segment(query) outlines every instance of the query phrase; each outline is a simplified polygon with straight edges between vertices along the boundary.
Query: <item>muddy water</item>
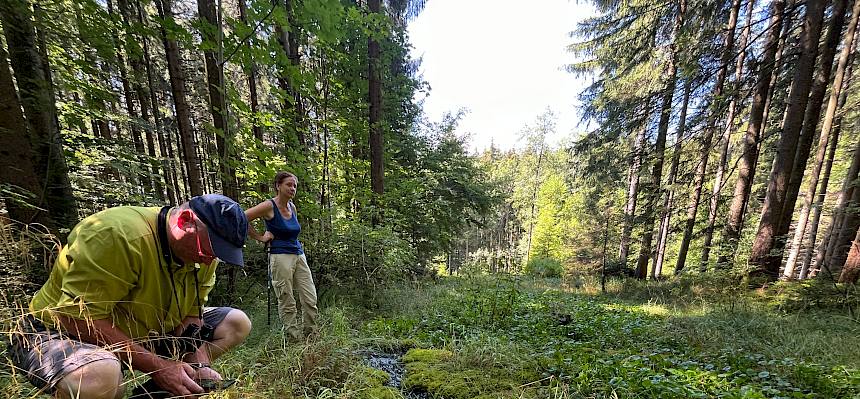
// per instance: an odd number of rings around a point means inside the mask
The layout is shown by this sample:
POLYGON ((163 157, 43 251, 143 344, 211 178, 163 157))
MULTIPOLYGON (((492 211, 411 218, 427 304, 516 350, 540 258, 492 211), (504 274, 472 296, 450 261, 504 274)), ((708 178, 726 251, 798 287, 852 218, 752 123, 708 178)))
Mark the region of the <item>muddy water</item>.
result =
POLYGON ((394 354, 369 352, 364 354, 366 364, 371 367, 386 372, 390 377, 388 381, 383 385, 394 388, 401 391, 406 399, 428 399, 432 397, 426 392, 404 391, 402 387, 402 381, 405 371, 404 365, 400 359, 402 354, 394 354))

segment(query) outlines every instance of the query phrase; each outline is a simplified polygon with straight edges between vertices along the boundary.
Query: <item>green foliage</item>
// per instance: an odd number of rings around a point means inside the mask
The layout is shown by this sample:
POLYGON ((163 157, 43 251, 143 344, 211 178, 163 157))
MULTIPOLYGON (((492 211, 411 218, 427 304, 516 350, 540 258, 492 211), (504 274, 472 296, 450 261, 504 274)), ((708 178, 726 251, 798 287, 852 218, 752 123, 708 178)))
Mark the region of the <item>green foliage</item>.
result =
POLYGON ((323 284, 331 284, 348 287, 364 287, 369 290, 373 287, 380 287, 395 281, 405 278, 410 270, 407 266, 414 264, 415 254, 411 246, 388 228, 384 227, 373 228, 362 223, 345 220, 334 225, 335 233, 326 241, 318 243, 315 251, 318 255, 317 268, 323 284))
POLYGON ((529 275, 539 277, 561 277, 564 273, 564 269, 561 263, 553 258, 534 258, 529 260, 528 264, 524 267, 524 272, 529 275))

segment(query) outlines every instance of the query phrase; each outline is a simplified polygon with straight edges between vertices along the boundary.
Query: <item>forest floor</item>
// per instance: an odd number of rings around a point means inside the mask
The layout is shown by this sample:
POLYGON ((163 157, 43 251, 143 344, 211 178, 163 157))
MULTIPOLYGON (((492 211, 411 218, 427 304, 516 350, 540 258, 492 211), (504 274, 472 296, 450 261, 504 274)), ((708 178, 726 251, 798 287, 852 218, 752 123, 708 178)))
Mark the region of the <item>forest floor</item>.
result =
MULTIPOLYGON (((579 279, 569 282, 553 279, 484 276, 448 278, 384 289, 345 293, 326 290, 320 298, 322 333, 316 341, 288 343, 273 308, 271 325, 267 325, 267 308, 264 294, 245 300, 243 307, 253 317, 254 329, 245 345, 216 361, 222 376, 239 380, 232 388, 209 396, 213 398, 710 398, 860 398, 860 322, 857 290, 809 284, 778 284, 765 290, 751 291, 720 279, 683 278, 664 282, 610 281, 604 294, 597 283, 579 279)), ((6 367, 0 369, 0 397, 35 397, 33 390, 6 367)))

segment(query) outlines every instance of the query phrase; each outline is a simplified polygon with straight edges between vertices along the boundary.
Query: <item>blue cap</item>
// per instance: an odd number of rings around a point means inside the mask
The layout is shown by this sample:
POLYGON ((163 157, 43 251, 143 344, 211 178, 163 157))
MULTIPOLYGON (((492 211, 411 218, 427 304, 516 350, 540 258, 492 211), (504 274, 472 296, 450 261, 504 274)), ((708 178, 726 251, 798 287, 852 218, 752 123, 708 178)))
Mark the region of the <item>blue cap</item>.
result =
POLYGON ((207 227, 211 244, 216 256, 224 262, 240 266, 244 266, 242 249, 247 235, 248 222, 243 209, 234 200, 219 194, 208 194, 194 197, 189 201, 190 207, 207 227))

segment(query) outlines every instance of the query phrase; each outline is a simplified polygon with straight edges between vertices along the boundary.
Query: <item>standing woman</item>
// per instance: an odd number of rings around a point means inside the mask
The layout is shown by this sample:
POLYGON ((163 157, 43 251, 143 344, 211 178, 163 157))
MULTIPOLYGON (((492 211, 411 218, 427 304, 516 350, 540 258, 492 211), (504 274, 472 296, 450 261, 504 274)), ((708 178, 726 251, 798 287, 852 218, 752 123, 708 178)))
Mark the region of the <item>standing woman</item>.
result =
POLYGON ((298 239, 301 227, 298 221, 296 208, 292 201, 297 189, 297 176, 287 172, 278 172, 274 178, 275 197, 246 210, 249 236, 263 243, 269 243, 270 254, 269 261, 272 283, 279 302, 279 315, 287 330, 291 341, 300 341, 304 336, 314 336, 318 333, 317 319, 318 313, 316 292, 311 273, 301 244, 298 239), (303 331, 299 326, 296 320, 297 307, 293 292, 294 288, 297 291, 302 308, 302 319, 303 331), (261 236, 251 223, 260 217, 264 218, 266 230, 261 236))

